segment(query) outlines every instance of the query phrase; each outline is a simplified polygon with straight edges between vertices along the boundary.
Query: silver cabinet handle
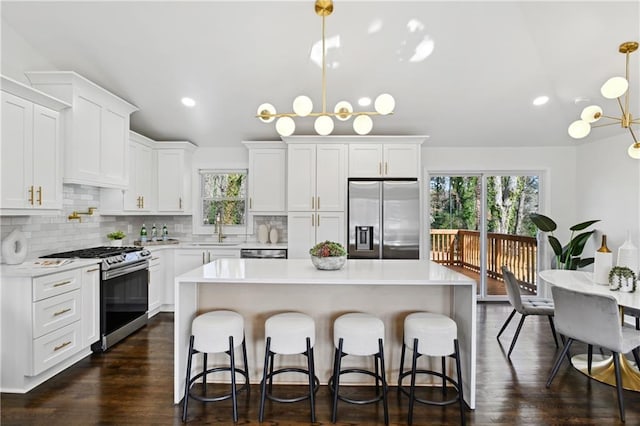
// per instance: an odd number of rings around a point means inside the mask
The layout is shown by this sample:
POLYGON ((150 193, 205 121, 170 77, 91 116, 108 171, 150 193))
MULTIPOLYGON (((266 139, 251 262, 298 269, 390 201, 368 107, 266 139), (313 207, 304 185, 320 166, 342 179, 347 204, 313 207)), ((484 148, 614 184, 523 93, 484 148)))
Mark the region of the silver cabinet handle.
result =
POLYGON ((58 316, 70 311, 71 311, 71 308, 67 308, 65 309, 64 309, 60 311, 54 313, 53 316, 58 316))
POLYGON ((71 341, 68 341, 61 344, 62 345, 57 346, 53 349, 54 351, 54 352, 59 350, 71 344, 71 341))

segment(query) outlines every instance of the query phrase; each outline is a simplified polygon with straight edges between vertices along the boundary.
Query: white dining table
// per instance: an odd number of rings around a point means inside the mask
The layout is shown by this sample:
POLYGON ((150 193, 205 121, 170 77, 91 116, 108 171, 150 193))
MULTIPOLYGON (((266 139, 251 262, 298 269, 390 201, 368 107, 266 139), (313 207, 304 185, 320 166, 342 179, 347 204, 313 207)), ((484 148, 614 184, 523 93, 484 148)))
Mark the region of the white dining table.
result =
MULTIPOLYGON (((604 285, 593 282, 593 272, 566 270, 544 270, 539 273, 540 278, 550 285, 562 287, 582 292, 609 295, 615 298, 620 308, 622 322, 625 308, 640 309, 640 291, 629 292, 615 291, 610 290, 609 285, 604 285)), ((593 354, 591 373, 588 372, 587 354, 578 354, 571 357, 571 363, 577 370, 594 379, 612 386, 616 386, 614 365, 612 356, 593 354)), ((624 389, 640 392, 640 372, 634 362, 626 358, 625 354, 620 354, 621 377, 624 389)))

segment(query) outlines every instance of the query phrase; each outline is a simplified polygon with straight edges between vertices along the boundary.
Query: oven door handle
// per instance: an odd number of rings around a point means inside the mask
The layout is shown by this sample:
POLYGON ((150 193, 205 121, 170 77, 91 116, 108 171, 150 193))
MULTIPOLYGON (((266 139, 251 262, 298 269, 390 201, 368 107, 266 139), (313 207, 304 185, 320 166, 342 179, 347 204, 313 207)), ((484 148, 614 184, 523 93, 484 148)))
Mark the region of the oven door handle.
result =
POLYGON ((145 261, 137 263, 123 267, 105 271, 102 274, 102 279, 107 280, 138 271, 148 269, 149 265, 149 261, 145 259, 145 261))

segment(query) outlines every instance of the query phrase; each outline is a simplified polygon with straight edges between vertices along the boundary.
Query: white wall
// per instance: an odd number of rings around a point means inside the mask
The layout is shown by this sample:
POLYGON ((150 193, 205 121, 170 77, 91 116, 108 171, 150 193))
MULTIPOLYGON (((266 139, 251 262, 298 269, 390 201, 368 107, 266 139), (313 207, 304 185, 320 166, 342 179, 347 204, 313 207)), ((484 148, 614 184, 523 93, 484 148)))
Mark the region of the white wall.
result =
POLYGON ((577 148, 576 191, 577 195, 576 202, 577 209, 586 217, 602 220, 595 225, 598 231, 596 236, 585 249, 585 254, 592 254, 599 246, 601 234, 607 234, 607 245, 613 251, 615 263, 617 255, 617 250, 625 240, 629 231, 634 245, 640 248, 640 161, 630 158, 627 154, 627 149, 633 140, 627 132, 618 136, 598 141, 588 141, 577 148))

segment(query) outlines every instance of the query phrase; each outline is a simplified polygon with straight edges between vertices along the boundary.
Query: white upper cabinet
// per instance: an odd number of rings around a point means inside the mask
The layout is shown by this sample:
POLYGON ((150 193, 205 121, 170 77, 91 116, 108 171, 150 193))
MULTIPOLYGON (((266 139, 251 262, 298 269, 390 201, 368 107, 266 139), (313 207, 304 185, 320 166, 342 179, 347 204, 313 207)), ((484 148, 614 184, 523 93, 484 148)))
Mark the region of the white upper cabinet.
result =
POLYGON ((415 144, 395 143, 386 143, 384 144, 352 144, 349 148, 349 177, 362 178, 414 178, 419 176, 420 152, 419 145, 415 144))
POLYGON ((157 189, 157 212, 162 213, 185 214, 191 214, 192 208, 191 203, 192 165, 193 152, 196 146, 188 142, 177 141, 179 142, 158 142, 156 145, 157 189))
POLYGON ((63 71, 25 72, 33 87, 72 104, 72 108, 65 113, 65 153, 64 182, 114 188, 126 188, 129 179, 127 166, 129 151, 128 147, 130 114, 139 109, 74 72, 63 71))
POLYGON ((59 112, 69 107, 70 105, 34 89, 2 76, 1 108, 1 123, 2 132, 1 147, 1 174, 2 178, 1 199, 2 214, 35 214, 39 211, 58 210, 62 208, 62 130, 59 112))
POLYGON ((286 158, 286 148, 282 142, 242 142, 249 150, 248 192, 249 196, 249 213, 286 214, 286 174, 287 167, 286 158))
POLYGON ((344 211, 345 207, 346 169, 346 144, 316 144, 296 143, 288 145, 288 211, 344 211))
POLYGON ((130 132, 129 151, 129 184, 127 188, 124 192, 124 210, 131 211, 149 212, 155 208, 152 188, 154 173, 153 141, 145 137, 134 132, 130 132))

